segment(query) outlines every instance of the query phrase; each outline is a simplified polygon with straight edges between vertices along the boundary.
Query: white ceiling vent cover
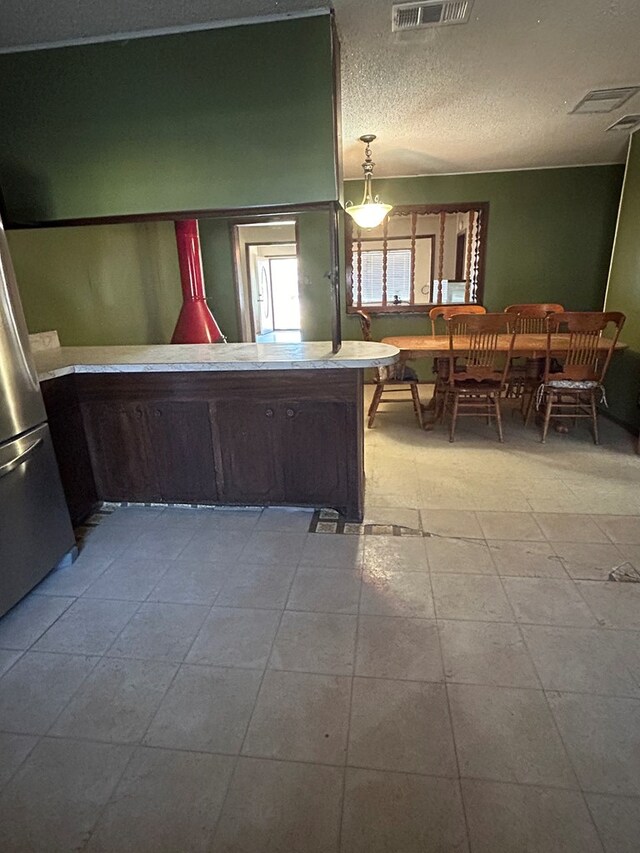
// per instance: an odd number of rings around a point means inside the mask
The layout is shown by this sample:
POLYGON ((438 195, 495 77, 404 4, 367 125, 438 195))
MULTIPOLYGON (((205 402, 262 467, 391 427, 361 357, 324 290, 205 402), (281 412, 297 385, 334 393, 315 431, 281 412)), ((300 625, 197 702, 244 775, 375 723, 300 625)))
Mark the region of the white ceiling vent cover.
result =
POLYGON ((468 21, 473 4, 473 0, 422 0, 424 2, 396 4, 392 6, 392 32, 399 32, 453 24, 462 24, 468 21))
POLYGON ((628 114, 619 119, 607 128, 607 131, 631 131, 637 128, 640 124, 640 114, 628 114))
POLYGON ((588 93, 570 112, 573 113, 601 113, 610 112, 620 107, 628 100, 640 91, 640 87, 639 86, 628 87, 594 90, 588 93))

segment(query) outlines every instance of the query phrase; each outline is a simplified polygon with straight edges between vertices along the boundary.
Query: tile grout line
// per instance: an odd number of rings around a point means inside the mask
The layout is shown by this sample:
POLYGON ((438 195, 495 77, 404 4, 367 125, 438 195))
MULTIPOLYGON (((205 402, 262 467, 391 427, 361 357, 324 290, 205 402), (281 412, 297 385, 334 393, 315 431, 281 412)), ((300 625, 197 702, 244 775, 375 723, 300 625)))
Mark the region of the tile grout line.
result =
MULTIPOLYGON (((96 819, 91 827, 88 831, 87 837, 83 844, 81 850, 85 850, 91 840, 98 825, 134 758, 139 751, 144 748, 148 748, 144 741, 149 729, 156 718, 162 703, 166 697, 174 682, 182 666, 182 661, 176 665, 175 670, 156 706, 155 710, 151 715, 148 723, 137 742, 131 744, 131 754, 123 769, 104 804, 99 810, 96 819)), ((100 660, 104 660, 108 652, 135 616, 146 602, 146 598, 140 605, 119 633, 100 660)), ((200 627, 195 634, 189 647, 183 658, 184 661, 200 632, 202 625, 208 616, 208 614, 206 614, 200 627)), ((107 658, 114 661, 120 658, 107 658)), ((209 607, 209 613, 213 606, 209 607)))
MULTIPOLYGON (((229 780, 223 797, 215 824, 212 829, 208 849, 211 853, 215 853, 215 841, 224 811, 236 774, 238 766, 243 755, 244 746, 259 701, 272 653, 285 611, 284 606, 280 612, 280 616, 269 650, 255 696, 252 709, 246 724, 244 734, 237 753, 234 757, 233 767, 229 775, 229 780)), ((287 600, 302 557, 301 555, 296 565, 295 570, 290 580, 287 595, 287 600)))
MULTIPOLYGON (((444 694, 446 700, 448 717, 457 772, 457 786, 459 794, 465 828, 466 840, 469 851, 472 849, 470 828, 467 807, 462 786, 462 778, 459 753, 451 709, 451 705, 448 686, 446 676, 446 671, 438 618, 436 599, 433 586, 431 569, 429 572, 429 581, 432 599, 440 659, 442 671, 444 694)), ((430 567, 427 554, 427 565, 430 567)))
POLYGON ((351 729, 353 702, 353 695, 356 675, 358 648, 360 636, 360 607, 362 598, 365 552, 363 547, 360 559, 359 586, 356 619, 356 631, 352 662, 352 668, 348 706, 346 740, 344 755, 344 762, 342 778, 342 785, 337 843, 339 852, 343 850, 343 834, 346 800, 346 785, 347 769, 349 765, 349 755, 351 740, 351 729))

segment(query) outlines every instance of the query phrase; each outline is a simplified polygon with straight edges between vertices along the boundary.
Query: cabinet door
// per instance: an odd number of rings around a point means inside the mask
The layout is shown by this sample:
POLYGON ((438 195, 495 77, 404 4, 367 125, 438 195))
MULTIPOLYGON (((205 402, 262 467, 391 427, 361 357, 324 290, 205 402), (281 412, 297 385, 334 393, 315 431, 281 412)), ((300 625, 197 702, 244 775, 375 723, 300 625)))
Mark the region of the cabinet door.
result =
POLYGON ((49 426, 54 448, 71 520, 74 525, 81 523, 92 511, 98 501, 95 483, 79 405, 53 414, 49 417, 49 426))
POLYGON ((282 455, 288 451, 280 442, 281 424, 277 407, 268 400, 258 400, 254 399, 246 401, 239 399, 220 400, 215 405, 214 421, 217 433, 216 437, 219 478, 219 500, 224 502, 256 504, 271 503, 284 500, 282 455))
POLYGON ((159 490, 163 501, 172 502, 215 502, 217 498, 210 419, 208 403, 193 401, 163 401, 145 406, 148 424, 152 462, 156 472, 159 490))
POLYGON ((283 433, 282 446, 287 449, 284 456, 285 474, 285 498, 287 503, 343 508, 347 505, 348 460, 349 447, 347 443, 347 406, 342 402, 306 400, 283 403, 281 420, 283 433))
POLYGON ((160 500, 161 496, 154 470, 153 462, 149 450, 149 435, 145 406, 137 403, 112 401, 108 403, 90 402, 83 404, 83 415, 99 498, 103 500, 148 502, 160 500))

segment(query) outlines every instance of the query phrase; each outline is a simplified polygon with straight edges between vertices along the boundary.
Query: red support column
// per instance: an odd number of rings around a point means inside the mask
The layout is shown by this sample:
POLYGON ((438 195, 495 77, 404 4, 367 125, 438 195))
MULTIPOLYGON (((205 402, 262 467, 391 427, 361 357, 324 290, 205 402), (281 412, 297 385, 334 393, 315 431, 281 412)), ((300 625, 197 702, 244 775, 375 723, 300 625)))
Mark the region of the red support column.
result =
POLYGON ((225 340, 208 306, 205 293, 198 225, 196 220, 175 221, 175 228, 183 298, 183 305, 171 340, 172 344, 199 343, 221 343, 225 340))

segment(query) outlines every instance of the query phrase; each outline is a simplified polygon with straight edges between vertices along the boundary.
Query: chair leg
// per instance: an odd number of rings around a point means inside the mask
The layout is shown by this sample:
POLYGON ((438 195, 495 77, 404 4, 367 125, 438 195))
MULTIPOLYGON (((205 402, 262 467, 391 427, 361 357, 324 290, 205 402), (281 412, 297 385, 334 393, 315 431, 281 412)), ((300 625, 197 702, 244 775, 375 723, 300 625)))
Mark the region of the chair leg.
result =
POLYGON ((456 392, 453 395, 453 406, 452 410, 451 419, 449 441, 452 442, 454 441, 455 431, 457 422, 459 401, 459 396, 456 392))
POLYGON ((493 401, 495 408, 495 413, 497 429, 500 443, 504 442, 502 425, 502 421, 500 403, 500 394, 496 393, 493 397, 493 401))
POLYGON ((595 397, 595 393, 592 391, 590 395, 591 412, 592 414, 593 430, 594 444, 599 445, 598 415, 597 411, 597 407, 595 397))
POLYGON ((448 386, 441 386, 438 392, 436 385, 436 393, 434 422, 438 423, 443 421, 448 398, 449 391, 448 386))
POLYGON ((423 417, 421 404, 418 390, 417 383, 412 382, 410 386, 414 410, 419 425, 422 430, 423 427, 423 417))
POLYGON ((532 389, 526 407, 524 415, 524 426, 527 427, 529 422, 536 394, 535 390, 532 389))
POLYGON ((377 385, 368 411, 368 428, 372 428, 383 391, 384 386, 382 383, 377 385))
POLYGON ((546 438, 550 422, 552 406, 553 402, 553 392, 549 391, 548 390, 547 394, 543 428, 541 443, 546 443, 546 438))

